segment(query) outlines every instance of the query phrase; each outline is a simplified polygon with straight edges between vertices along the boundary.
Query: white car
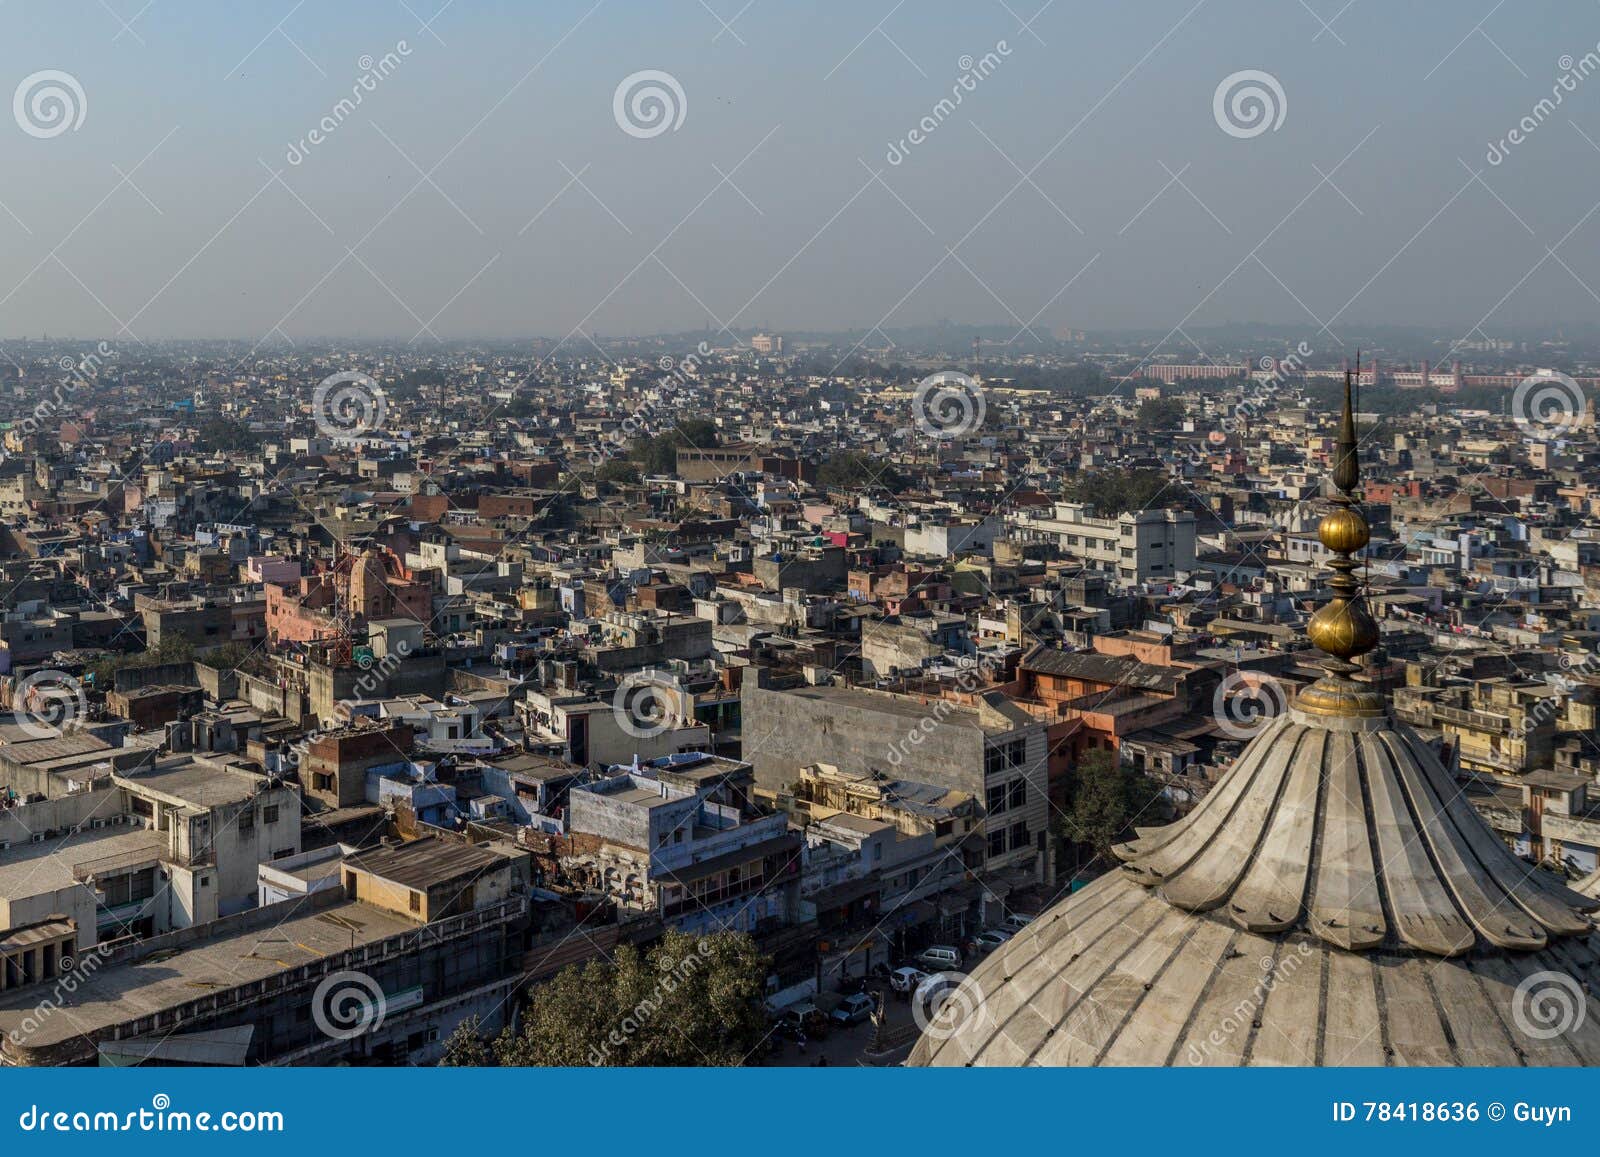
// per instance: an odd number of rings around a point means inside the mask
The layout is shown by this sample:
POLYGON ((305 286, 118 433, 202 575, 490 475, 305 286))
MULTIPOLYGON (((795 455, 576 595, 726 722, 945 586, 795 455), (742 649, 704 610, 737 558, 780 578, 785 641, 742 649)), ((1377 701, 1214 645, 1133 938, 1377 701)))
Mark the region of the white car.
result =
POLYGON ((899 993, 908 993, 912 992, 927 978, 928 974, 918 969, 908 966, 902 966, 890 974, 889 983, 892 990, 899 993))
POLYGON ((1012 938, 1012 932, 996 929, 991 929, 983 932, 974 938, 973 943, 979 950, 987 952, 999 947, 1012 938))
POLYGON ((936 972, 949 971, 957 971, 962 968, 963 958, 958 948, 948 945, 934 945, 924 949, 915 957, 916 963, 925 969, 936 972))
POLYGON ((1033 921, 1034 917, 1020 914, 1011 914, 1004 921, 1002 927, 1013 934, 1021 931, 1033 921))

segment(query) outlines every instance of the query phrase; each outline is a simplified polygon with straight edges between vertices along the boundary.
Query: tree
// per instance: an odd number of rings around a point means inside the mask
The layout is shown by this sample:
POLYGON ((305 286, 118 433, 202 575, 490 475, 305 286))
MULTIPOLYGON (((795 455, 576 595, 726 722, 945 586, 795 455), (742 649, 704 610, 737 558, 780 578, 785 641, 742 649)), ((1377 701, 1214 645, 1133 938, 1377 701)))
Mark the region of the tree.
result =
POLYGON ((904 476, 887 463, 857 451, 845 451, 832 455, 818 470, 818 480, 823 486, 844 490, 858 490, 881 485, 891 491, 899 491, 907 485, 904 476))
POLYGON ((1069 780, 1070 803, 1063 816, 1061 832, 1068 841, 1089 846, 1095 859, 1108 855, 1111 847, 1125 838, 1136 822, 1161 817, 1152 807, 1162 792, 1159 785, 1142 773, 1122 766, 1113 753, 1098 749, 1089 752, 1072 770, 1069 780))
POLYGON ((632 462, 622 459, 613 458, 601 465, 595 476, 598 481, 621 484, 633 484, 640 481, 640 469, 632 462))
POLYGON ((261 439, 244 423, 227 417, 218 416, 207 419, 197 430, 197 440, 200 444, 218 452, 239 452, 252 451, 260 447, 261 439))
POLYGON ((493 1058, 488 1045, 480 1033, 480 1020, 474 1015, 459 1023, 446 1042, 443 1055, 437 1064, 441 1067, 487 1067, 493 1065, 493 1058))
POLYGON ((1091 470, 1079 476, 1071 485, 1068 492, 1071 500, 1092 505, 1100 516, 1114 518, 1125 512, 1135 513, 1148 508, 1159 499, 1168 499, 1172 505, 1182 505, 1184 496, 1161 472, 1150 469, 1120 470, 1091 470))
POLYGON ((495 1058, 503 1066, 739 1066, 760 1044, 768 1031, 760 1003, 770 964, 746 934, 726 932, 696 937, 670 930, 646 955, 625 944, 611 961, 594 960, 581 967, 571 965, 534 992, 525 1009, 521 1034, 504 1030, 494 1043, 495 1058))
POLYGON ((640 463, 646 473, 670 475, 676 473, 676 457, 679 448, 709 449, 718 445, 717 428, 713 420, 701 418, 689 418, 675 424, 673 428, 658 435, 638 438, 630 445, 629 457, 640 463))
POLYGON ((1178 429, 1185 417, 1185 407, 1181 400, 1175 398, 1163 397, 1147 399, 1141 404, 1137 418, 1139 429, 1147 431, 1166 431, 1178 429))

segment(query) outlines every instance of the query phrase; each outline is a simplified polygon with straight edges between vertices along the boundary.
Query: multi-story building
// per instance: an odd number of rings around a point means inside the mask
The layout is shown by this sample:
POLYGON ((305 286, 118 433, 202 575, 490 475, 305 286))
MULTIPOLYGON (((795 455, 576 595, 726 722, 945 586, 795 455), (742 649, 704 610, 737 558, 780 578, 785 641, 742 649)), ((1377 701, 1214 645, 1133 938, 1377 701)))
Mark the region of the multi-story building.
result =
POLYGON ((1069 555, 1083 560, 1086 566, 1115 576, 1123 586, 1155 581, 1172 581, 1195 568, 1196 520, 1191 511, 1156 509, 1120 513, 1116 518, 1095 517, 1083 503, 1056 502, 1053 517, 1044 518, 1029 514, 1012 515, 1013 534, 1022 541, 1050 542, 1069 555))
POLYGON ((750 765, 696 752, 633 765, 614 767, 601 779, 574 786, 569 793, 568 829, 577 853, 563 864, 567 871, 585 873, 605 894, 627 910, 658 915, 666 923, 686 931, 753 930, 790 921, 799 880, 799 843, 783 813, 763 811, 752 802, 750 765))

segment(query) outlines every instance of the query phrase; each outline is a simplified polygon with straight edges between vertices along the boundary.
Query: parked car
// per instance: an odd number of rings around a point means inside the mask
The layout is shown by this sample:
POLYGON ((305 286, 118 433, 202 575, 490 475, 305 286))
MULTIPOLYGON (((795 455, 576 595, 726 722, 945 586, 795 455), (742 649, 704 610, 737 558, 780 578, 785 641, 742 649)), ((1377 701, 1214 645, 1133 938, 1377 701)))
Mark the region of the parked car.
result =
POLYGON ((829 1019, 837 1026, 846 1026, 854 1024, 870 1016, 877 1004, 873 998, 863 993, 858 993, 845 996, 829 1015, 829 1019))
POLYGON ((989 929, 976 936, 971 943, 976 950, 984 952, 991 951, 1008 941, 1012 936, 1011 932, 998 929, 989 929))
POLYGON ((787 1007, 780 1012, 776 1019, 776 1028, 779 1033, 791 1039, 796 1039, 800 1036, 815 1037, 822 1035, 826 1027, 826 1019, 814 1003, 808 1000, 803 1000, 787 1007))
POLYGON ((923 950, 914 958, 919 965, 932 971, 943 971, 958 970, 962 967, 963 957, 958 948, 948 945, 933 945, 923 950))
POLYGON ((927 977, 927 973, 919 969, 908 966, 902 966, 889 975, 889 983, 892 990, 898 993, 909 994, 915 990, 927 977))
POLYGON ((1003 928, 1013 933, 1019 932, 1025 928, 1033 921, 1034 917, 1020 914, 1012 914, 1007 916, 1002 925, 1003 928))

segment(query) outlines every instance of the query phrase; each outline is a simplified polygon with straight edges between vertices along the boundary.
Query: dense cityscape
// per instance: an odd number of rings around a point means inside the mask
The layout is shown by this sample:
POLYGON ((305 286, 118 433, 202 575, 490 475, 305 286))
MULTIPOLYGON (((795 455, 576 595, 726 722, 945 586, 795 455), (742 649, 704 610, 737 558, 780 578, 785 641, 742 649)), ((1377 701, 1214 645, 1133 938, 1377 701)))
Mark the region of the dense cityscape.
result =
POLYGON ((14 1146, 282 1146, 346 1153, 468 1144, 807 1157, 845 1131, 928 1153, 971 1145, 1231 1154, 1269 1130, 1314 1153, 1410 1142, 1468 1152, 1588 1135, 1600 1026, 1600 79, 1600 7, 1570 0, 1382 5, 1350 0, 819 0, 339 0, 17 0, 1 5, 0 228, 0 1125, 14 1146))
MULTIPOLYGON (((1421 332, 1373 332, 1358 359, 1328 360, 1283 334, 1206 333, 1213 358, 1180 364, 1149 338, 1068 330, 1018 350, 983 330, 949 326, 889 335, 726 333, 429 347, 10 342, 1 382, 5 572, 0 733, 0 1057, 6 1064, 898 1064, 957 1013, 994 1016, 979 963, 1040 932, 1057 902, 1121 872, 1129 838, 1221 808, 1246 746, 1316 698, 1324 659, 1312 616, 1346 598, 1370 609, 1373 644, 1348 667, 1522 868, 1587 908, 1600 904, 1596 645, 1600 616, 1600 444, 1594 426, 1600 352, 1558 335, 1467 350, 1421 332), (1319 538, 1344 460, 1359 466, 1360 544, 1319 538)), ((1329 1053, 1333 1039, 1217 1030, 1239 998, 1225 985, 1191 1009, 1165 1063, 1384 1063, 1329 1053)), ((1385 1046, 1410 1063, 1480 1063, 1460 1025, 1392 1021, 1385 1046)), ((1234 917, 1251 966, 1282 913, 1263 923, 1234 917)), ((1397 823, 1433 837, 1416 805, 1397 823)))

